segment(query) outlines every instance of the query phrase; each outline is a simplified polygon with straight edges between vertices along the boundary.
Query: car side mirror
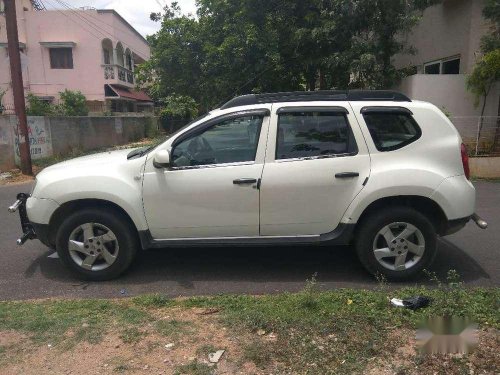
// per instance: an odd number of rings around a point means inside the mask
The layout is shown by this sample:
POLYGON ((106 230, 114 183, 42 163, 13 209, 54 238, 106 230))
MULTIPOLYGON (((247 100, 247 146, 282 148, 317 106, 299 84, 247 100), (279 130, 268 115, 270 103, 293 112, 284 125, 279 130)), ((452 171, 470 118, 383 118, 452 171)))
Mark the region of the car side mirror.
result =
POLYGON ((160 150, 160 151, 156 153, 153 162, 154 167, 159 168, 166 168, 170 167, 170 152, 167 150, 160 150))

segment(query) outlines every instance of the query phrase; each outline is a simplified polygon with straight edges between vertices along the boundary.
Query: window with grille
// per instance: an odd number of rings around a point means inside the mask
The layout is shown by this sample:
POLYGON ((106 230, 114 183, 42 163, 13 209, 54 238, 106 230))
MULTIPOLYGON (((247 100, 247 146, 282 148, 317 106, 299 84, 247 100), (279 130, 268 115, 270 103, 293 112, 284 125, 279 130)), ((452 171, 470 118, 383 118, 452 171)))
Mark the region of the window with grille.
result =
POLYGON ((73 63, 72 48, 52 48, 48 51, 50 51, 50 61, 51 69, 73 69, 73 63))

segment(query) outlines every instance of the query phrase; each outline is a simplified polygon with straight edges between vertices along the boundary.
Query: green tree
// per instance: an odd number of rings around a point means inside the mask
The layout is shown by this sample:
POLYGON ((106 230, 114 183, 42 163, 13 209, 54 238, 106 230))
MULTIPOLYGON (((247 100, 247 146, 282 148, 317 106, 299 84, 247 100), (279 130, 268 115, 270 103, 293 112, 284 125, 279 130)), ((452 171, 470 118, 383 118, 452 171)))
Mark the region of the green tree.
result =
POLYGON ((303 0, 299 1, 271 0, 197 0, 197 18, 182 15, 176 2, 164 9, 163 14, 154 13, 150 18, 163 22, 160 31, 149 38, 152 49, 152 58, 139 69, 138 80, 157 100, 175 94, 192 97, 204 112, 237 94, 271 91, 361 88, 388 88, 394 84, 398 75, 391 62, 391 58, 397 53, 408 51, 399 37, 411 29, 418 21, 424 9, 440 0, 303 0))
POLYGON ((490 33, 484 35, 481 39, 481 49, 483 53, 487 53, 500 48, 500 2, 497 0, 486 0, 485 5, 483 9, 483 16, 491 22, 490 33))
POLYGON ((496 49, 485 54, 482 58, 475 66, 471 74, 467 78, 467 87, 475 96, 475 106, 479 105, 481 97, 483 102, 481 113, 483 117, 487 97, 493 86, 500 78, 500 49, 496 49))
MULTIPOLYGON (((483 119, 487 98, 492 88, 500 79, 500 2, 497 0, 486 0, 483 10, 483 16, 491 22, 490 32, 481 38, 481 50, 483 54, 482 58, 476 64, 470 75, 467 78, 466 84, 469 91, 474 94, 476 108, 482 100, 482 105, 480 114, 481 118, 478 133, 478 140, 483 126, 483 119)), ((497 125, 497 133, 500 128, 500 122, 497 125)))

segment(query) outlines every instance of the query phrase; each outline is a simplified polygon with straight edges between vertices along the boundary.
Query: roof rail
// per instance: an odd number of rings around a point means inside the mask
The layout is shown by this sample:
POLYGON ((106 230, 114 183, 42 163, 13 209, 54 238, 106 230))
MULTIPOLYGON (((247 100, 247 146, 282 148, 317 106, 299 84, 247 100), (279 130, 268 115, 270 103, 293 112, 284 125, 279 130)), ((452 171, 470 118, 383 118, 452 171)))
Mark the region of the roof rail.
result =
POLYGON ((320 91, 306 91, 284 92, 275 93, 253 94, 245 95, 236 97, 230 100, 220 108, 225 109, 240 106, 264 103, 289 102, 312 101, 387 101, 412 102, 407 96, 398 92, 386 90, 324 90, 320 91))

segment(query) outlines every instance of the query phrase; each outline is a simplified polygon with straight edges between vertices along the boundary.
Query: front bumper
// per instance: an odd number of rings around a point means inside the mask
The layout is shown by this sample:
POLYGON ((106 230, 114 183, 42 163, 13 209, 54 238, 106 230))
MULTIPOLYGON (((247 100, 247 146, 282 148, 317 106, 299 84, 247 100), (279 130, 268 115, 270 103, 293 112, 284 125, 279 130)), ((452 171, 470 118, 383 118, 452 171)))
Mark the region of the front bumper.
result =
POLYGON ((17 244, 20 245, 24 244, 28 239, 33 239, 37 238, 35 230, 33 226, 30 222, 27 215, 26 206, 26 202, 30 195, 25 193, 19 193, 16 198, 17 198, 16 202, 8 208, 9 212, 13 213, 17 211, 19 212, 20 221, 21 223, 22 233, 21 237, 17 240, 17 244))

